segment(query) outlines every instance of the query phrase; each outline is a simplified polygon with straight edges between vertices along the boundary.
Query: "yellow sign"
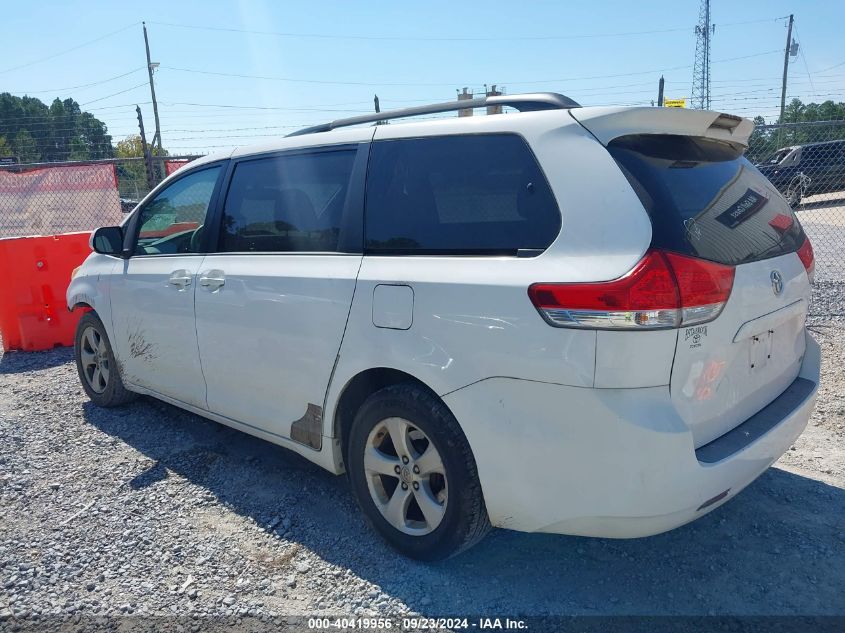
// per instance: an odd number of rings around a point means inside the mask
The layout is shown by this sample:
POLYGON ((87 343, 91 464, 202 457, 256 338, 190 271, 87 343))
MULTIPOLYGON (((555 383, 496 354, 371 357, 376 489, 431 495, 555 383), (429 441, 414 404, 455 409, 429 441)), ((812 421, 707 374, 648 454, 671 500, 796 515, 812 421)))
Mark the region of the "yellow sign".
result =
POLYGON ((679 99, 664 99, 664 107, 675 108, 686 108, 686 98, 679 99))

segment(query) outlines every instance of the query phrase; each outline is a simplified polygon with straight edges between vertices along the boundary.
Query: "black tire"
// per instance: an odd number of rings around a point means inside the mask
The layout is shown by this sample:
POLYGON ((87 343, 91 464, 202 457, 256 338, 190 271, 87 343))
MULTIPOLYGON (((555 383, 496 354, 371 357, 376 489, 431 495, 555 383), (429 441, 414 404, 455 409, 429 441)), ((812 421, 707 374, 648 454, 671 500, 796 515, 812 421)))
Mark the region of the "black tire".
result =
POLYGON ((102 407, 116 407, 129 403, 138 396, 125 388, 120 374, 119 365, 116 360, 107 334, 102 322, 92 310, 82 316, 76 329, 74 351, 77 369, 82 386, 91 401, 102 407), (99 335, 104 354, 101 360, 107 369, 108 376, 105 380, 101 391, 94 390, 91 377, 86 375, 83 356, 90 346, 83 340, 88 330, 92 329, 99 335))
POLYGON ((411 558, 424 561, 434 561, 451 557, 467 549, 481 540, 491 528, 478 477, 476 464, 467 441, 456 419, 442 401, 425 388, 414 384, 397 384, 385 388, 371 395, 358 410, 350 430, 347 448, 347 472, 353 491, 367 521, 394 549, 411 558), (406 534, 386 520, 373 499, 364 465, 364 455, 372 430, 384 421, 395 417, 407 420, 411 427, 420 430, 435 447, 441 459, 448 485, 448 494, 440 524, 427 534, 419 535, 406 534))

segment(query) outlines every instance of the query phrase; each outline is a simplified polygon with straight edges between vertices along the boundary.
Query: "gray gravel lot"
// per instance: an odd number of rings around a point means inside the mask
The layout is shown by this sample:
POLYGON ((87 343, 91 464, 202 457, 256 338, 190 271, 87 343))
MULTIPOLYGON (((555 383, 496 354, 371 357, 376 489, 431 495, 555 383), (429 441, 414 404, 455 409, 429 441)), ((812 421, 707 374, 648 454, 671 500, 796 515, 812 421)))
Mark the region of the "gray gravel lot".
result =
POLYGON ((69 349, 29 354, 6 354, 0 364, 0 628, 28 619, 65 618, 71 622, 92 614, 224 615, 419 613, 428 615, 487 614, 845 614, 845 377, 845 321, 814 318, 813 328, 823 347, 823 386, 817 413, 791 451, 736 499, 691 525, 651 538, 627 541, 521 534, 498 530, 473 550, 453 560, 427 566, 397 556, 366 528, 343 477, 334 477, 287 451, 146 397, 121 410, 97 410, 83 395, 69 349))

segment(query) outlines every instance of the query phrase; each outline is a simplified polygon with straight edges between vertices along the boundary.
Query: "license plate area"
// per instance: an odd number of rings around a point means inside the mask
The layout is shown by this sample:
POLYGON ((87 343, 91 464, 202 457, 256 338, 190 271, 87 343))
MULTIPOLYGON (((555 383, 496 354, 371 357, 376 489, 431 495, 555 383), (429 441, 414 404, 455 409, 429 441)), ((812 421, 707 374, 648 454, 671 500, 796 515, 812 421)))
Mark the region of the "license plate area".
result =
POLYGON ((749 373, 758 373, 770 363, 772 356, 773 348, 774 330, 770 329, 762 333, 754 335, 749 339, 749 373))

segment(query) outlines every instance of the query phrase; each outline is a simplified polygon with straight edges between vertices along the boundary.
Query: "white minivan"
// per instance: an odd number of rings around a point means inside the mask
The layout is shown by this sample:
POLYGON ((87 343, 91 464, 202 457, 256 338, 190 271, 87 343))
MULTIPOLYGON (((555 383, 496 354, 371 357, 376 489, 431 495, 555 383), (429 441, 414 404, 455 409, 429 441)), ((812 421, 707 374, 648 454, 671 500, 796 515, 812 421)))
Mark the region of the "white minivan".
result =
POLYGON ((814 263, 812 248, 788 203, 743 155, 753 123, 717 112, 656 108, 581 107, 562 95, 539 93, 449 103, 336 121, 266 144, 199 159, 159 184, 120 227, 102 227, 92 236, 93 253, 77 271, 66 294, 69 307, 84 310, 76 336, 76 359, 83 387, 98 406, 122 405, 140 392, 291 449, 334 473, 346 473, 365 517, 390 544, 408 556, 429 561, 450 556, 477 542, 493 526, 524 531, 625 538, 651 535, 688 523, 736 495, 788 449, 807 424, 819 382, 820 349, 805 329, 814 263), (494 105, 518 111, 488 116, 438 117, 396 124, 396 119, 494 105))

